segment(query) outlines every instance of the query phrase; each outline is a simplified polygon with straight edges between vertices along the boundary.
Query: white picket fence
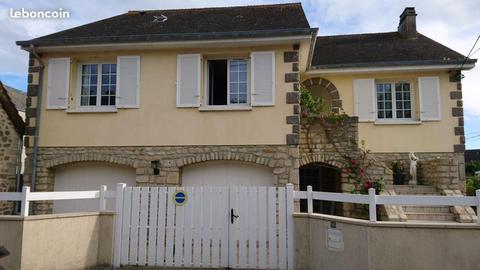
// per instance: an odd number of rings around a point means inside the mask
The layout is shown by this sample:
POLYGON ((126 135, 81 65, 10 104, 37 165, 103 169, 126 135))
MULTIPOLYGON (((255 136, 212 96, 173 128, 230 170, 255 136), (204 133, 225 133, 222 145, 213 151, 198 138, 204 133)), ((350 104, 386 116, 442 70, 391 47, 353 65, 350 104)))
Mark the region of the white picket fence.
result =
POLYGON ((117 191, 115 244, 114 245, 114 266, 126 265, 176 267, 184 267, 256 269, 293 269, 294 238, 293 233, 293 184, 286 187, 141 187, 127 187, 119 185, 117 191), (173 198, 177 190, 184 190, 188 196, 186 205, 175 205, 173 198))
POLYGON ((68 191, 46 192, 30 192, 30 187, 26 186, 22 187, 22 192, 0 192, 0 201, 21 201, 21 216, 28 216, 30 208, 30 201, 47 201, 66 200, 89 199, 99 199, 99 211, 106 211, 106 198, 115 198, 116 196, 115 191, 107 191, 107 186, 102 184, 99 190, 81 191, 68 191))
POLYGON ((307 212, 311 214, 313 213, 313 200, 318 200, 350 203, 363 204, 369 204, 369 218, 371 222, 377 222, 376 207, 378 205, 397 205, 404 206, 408 205, 423 206, 477 206, 477 223, 480 224, 480 190, 476 190, 476 196, 442 196, 396 195, 376 195, 375 189, 371 188, 368 191, 368 195, 343 193, 320 192, 312 191, 312 186, 307 186, 307 191, 294 191, 293 197, 296 199, 307 199, 307 212))

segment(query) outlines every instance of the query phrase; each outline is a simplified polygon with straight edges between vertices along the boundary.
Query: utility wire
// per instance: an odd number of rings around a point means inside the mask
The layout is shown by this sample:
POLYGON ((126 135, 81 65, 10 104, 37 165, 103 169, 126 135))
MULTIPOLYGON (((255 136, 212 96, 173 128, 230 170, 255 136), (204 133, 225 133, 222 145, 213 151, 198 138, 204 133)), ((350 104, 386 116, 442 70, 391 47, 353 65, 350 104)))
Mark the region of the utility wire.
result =
POLYGON ((461 71, 463 67, 466 62, 469 58, 478 41, 480 38, 480 34, 479 34, 474 44, 465 58, 461 66, 460 65, 460 69, 461 71))

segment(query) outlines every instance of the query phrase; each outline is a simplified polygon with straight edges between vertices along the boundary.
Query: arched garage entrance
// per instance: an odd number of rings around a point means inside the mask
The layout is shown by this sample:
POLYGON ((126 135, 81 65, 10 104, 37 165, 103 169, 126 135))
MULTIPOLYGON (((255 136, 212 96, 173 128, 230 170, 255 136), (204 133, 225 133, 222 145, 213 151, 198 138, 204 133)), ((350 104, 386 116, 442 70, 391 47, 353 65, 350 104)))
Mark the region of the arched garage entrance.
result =
MULTIPOLYGON (((300 191, 306 191, 308 185, 311 185, 313 191, 335 192, 341 192, 341 172, 339 168, 323 163, 312 163, 300 167, 300 191)), ((337 203, 329 201, 323 201, 313 200, 313 212, 318 213, 336 215, 341 215, 342 208, 341 203, 337 203)), ((300 206, 301 212, 307 212, 307 200, 300 200, 300 206)))
MULTIPOLYGON (((55 170, 54 191, 72 191, 99 190, 101 185, 107 185, 107 190, 116 190, 116 183, 125 183, 129 186, 135 186, 136 172, 134 168, 126 166, 108 163, 96 162, 78 162, 57 167, 55 170)), ((54 201, 53 208, 53 213, 80 212, 98 211, 99 204, 97 200, 68 200, 64 201, 54 201)), ((107 210, 114 210, 114 200, 107 200, 107 210)))
POLYGON ((272 169, 268 167, 252 163, 232 161, 210 161, 182 167, 181 184, 184 186, 274 186, 274 177, 272 169))

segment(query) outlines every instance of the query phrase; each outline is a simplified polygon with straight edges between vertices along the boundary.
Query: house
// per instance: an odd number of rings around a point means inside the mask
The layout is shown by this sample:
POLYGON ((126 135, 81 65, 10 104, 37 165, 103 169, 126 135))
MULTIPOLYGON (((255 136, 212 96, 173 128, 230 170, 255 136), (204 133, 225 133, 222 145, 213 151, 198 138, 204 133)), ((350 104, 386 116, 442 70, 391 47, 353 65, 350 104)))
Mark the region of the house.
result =
MULTIPOLYGON (((17 44, 30 53, 26 140, 28 158, 25 181, 35 190, 97 189, 100 184, 107 184, 110 190, 119 181, 142 186, 169 185, 197 186, 234 185, 284 185, 291 182, 301 189, 313 184, 315 190, 351 192, 357 184, 345 170, 345 157, 355 158, 360 155, 363 140, 375 164, 367 173, 382 180, 388 194, 409 192, 455 195, 464 192, 464 143, 461 71, 473 68, 475 62, 416 31, 415 8, 406 8, 401 15, 398 30, 386 33, 332 36, 317 36, 318 29, 311 27, 299 3, 254 6, 169 10, 134 11, 17 44), (300 89, 306 89, 313 95, 322 98, 336 114, 345 116, 340 122, 317 119, 307 128, 301 119, 300 89), (394 187, 391 162, 408 161, 410 151, 416 153, 422 165, 422 181, 429 186, 394 187)), ((419 219, 425 216, 398 209, 387 209, 387 218, 419 219)), ((429 217, 472 221, 467 208, 451 213, 429 217)), ((88 205, 53 205, 53 210, 60 212, 66 209, 87 210, 88 205)), ((51 203, 36 204, 36 212, 51 211, 51 203)), ((318 205, 317 211, 335 211, 332 205, 318 205)), ((353 215, 354 210, 340 207, 348 215, 353 215)))
MULTIPOLYGON (((0 161, 0 192, 14 192, 20 184, 21 175, 22 145, 22 137, 25 131, 25 124, 20 112, 17 108, 13 100, 17 101, 18 107, 21 108, 21 93, 11 89, 13 88, 6 87, 0 82, 0 161)), ((11 214, 14 210, 14 203, 2 201, 0 204, 0 214, 11 214)))

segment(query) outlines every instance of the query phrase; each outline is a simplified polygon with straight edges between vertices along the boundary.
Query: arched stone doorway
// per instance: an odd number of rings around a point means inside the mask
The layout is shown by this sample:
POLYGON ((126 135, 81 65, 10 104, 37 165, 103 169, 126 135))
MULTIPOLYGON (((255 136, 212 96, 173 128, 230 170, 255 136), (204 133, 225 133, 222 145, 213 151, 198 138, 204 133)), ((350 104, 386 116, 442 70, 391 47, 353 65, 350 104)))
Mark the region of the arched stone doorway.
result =
MULTIPOLYGON (((309 163, 311 164, 304 165, 300 167, 300 191, 306 191, 308 185, 311 185, 313 191, 335 192, 341 193, 341 169, 325 163, 309 163)), ((313 200, 313 212, 318 213, 334 215, 341 215, 342 209, 342 204, 329 201, 323 201, 313 200)), ((307 200, 300 200, 300 208, 301 212, 307 212, 307 200)))
POLYGON ((310 91, 313 95, 317 97, 321 97, 331 108, 333 112, 338 113, 342 110, 342 101, 339 94, 338 90, 334 84, 328 80, 320 77, 311 78, 306 80, 302 82, 302 86, 310 91))

